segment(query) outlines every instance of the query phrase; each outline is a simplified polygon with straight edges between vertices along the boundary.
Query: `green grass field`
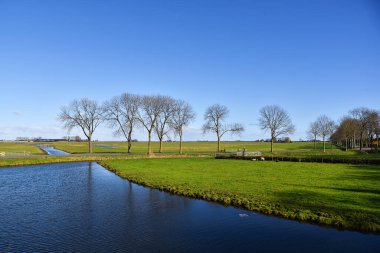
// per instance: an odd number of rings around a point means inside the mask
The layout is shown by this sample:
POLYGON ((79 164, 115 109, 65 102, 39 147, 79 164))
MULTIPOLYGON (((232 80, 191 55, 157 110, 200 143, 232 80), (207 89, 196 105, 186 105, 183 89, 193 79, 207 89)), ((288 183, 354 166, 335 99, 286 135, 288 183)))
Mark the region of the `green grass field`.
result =
MULTIPOLYGON (((274 144, 274 150, 277 154, 282 153, 319 154, 321 153, 322 147, 321 143, 317 143, 317 150, 314 150, 314 144, 307 142, 294 142, 292 143, 278 143, 274 144)), ((249 151, 260 151, 268 154, 270 150, 270 143, 241 141, 241 142, 236 141, 234 142, 222 142, 221 147, 227 151, 235 151, 240 148, 240 149, 245 148, 249 151)), ((183 142, 183 153, 212 153, 216 151, 217 146, 216 142, 183 142)), ((120 153, 127 152, 127 142, 94 142, 93 147, 95 153, 120 153), (113 148, 104 148, 100 146, 109 146, 113 148)), ((49 144, 56 148, 71 153, 84 153, 88 152, 88 147, 86 142, 55 142, 49 144)), ((163 153, 177 153, 179 148, 179 142, 165 142, 163 145, 163 153)), ((147 153, 147 142, 134 142, 132 145, 132 153, 147 153)), ((328 150, 327 148, 326 154, 352 154, 355 152, 345 152, 327 143, 328 150)), ((152 142, 153 152, 159 152, 159 142, 152 142)))
MULTIPOLYGON (((317 143, 316 149, 314 149, 314 143, 310 142, 276 143, 274 145, 274 154, 270 153, 270 143, 262 142, 236 141, 221 142, 221 147, 227 151, 236 151, 245 148, 249 151, 260 151, 262 154, 267 156, 272 155, 276 156, 307 157, 321 156, 326 157, 362 158, 380 158, 380 153, 374 154, 360 153, 352 150, 344 151, 335 146, 330 143, 326 144, 326 152, 323 152, 323 148, 322 143, 317 143)), ((206 154, 204 153, 213 154, 216 152, 217 142, 208 142, 183 142, 183 152, 186 154, 206 154)), ((127 153, 127 142, 94 142, 93 147, 94 153, 127 153), (105 148, 101 146, 108 146, 113 148, 105 148)), ((69 153, 79 154, 88 152, 88 147, 86 142, 54 142, 49 144, 55 147, 55 148, 63 150, 69 153)), ((170 154, 178 154, 179 142, 165 142, 163 145, 163 153, 170 154)), ((132 146, 132 153, 147 153, 147 142, 134 142, 132 146)), ((157 153, 159 150, 159 142, 152 142, 153 152, 157 153)))
POLYGON ((20 143, 14 142, 0 142, 0 154, 1 152, 10 153, 24 153, 24 152, 32 154, 45 154, 41 149, 37 147, 30 143, 24 142, 18 142, 20 143))
POLYGON ((242 207, 267 214, 276 215, 293 219, 364 231, 380 231, 380 170, 379 166, 357 165, 279 162, 262 162, 231 160, 218 160, 210 158, 165 158, 159 159, 108 160, 100 163, 117 174, 134 182, 178 194, 210 200, 242 207))
MULTIPOLYGON (((346 152, 329 143, 326 144, 327 148, 325 154, 322 150, 322 143, 317 143, 317 147, 315 150, 313 142, 274 143, 274 154, 270 153, 270 143, 260 142, 239 141, 221 142, 221 147, 227 151, 234 151, 245 148, 248 151, 259 151, 266 156, 279 156, 296 157, 298 158, 320 156, 327 157, 331 157, 380 159, 380 153, 374 154, 361 153, 351 150, 346 152)), ((28 153, 36 155, 41 154, 45 153, 34 145, 38 143, 32 143, 0 142, 0 152, 13 153, 28 153)), ((183 150, 185 154, 214 154, 217 146, 216 142, 183 142, 183 150)), ((127 142, 93 142, 94 153, 100 154, 113 153, 127 153, 127 142), (107 148, 103 146, 112 147, 107 148)), ((88 146, 87 142, 52 142, 50 143, 41 143, 53 146, 58 149, 74 154, 84 154, 88 152, 88 146)), ((163 154, 177 154, 179 142, 164 142, 163 154)), ((132 154, 146 154, 147 150, 147 142, 134 142, 132 148, 132 154)), ((159 148, 159 142, 152 142, 153 151, 158 154, 159 148)))

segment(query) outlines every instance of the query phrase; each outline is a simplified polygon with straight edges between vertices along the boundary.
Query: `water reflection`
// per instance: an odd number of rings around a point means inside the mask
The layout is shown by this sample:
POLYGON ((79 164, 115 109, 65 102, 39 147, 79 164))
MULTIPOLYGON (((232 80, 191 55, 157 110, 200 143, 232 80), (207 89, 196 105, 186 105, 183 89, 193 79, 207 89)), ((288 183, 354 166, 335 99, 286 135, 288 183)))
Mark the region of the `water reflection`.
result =
POLYGON ((39 145, 35 145, 37 146, 43 150, 49 155, 62 156, 70 155, 70 154, 61 150, 56 149, 50 146, 43 145, 41 144, 37 144, 39 145))
POLYGON ((249 251, 262 252, 338 252, 380 252, 380 236, 330 229, 262 215, 198 200, 181 197, 136 185, 120 178, 95 163, 89 162, 54 164, 0 169, 0 252, 60 251, 107 252, 123 251, 134 252, 192 252, 196 251, 207 252, 245 252, 249 251), (249 216, 239 216, 243 213, 249 216))

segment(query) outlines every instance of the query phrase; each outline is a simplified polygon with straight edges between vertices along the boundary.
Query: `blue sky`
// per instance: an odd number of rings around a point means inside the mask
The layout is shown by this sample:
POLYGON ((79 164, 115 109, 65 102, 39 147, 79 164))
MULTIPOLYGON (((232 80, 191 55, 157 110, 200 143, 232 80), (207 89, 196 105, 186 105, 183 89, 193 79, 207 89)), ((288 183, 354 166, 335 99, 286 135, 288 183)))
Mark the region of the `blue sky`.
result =
MULTIPOLYGON (((218 103, 228 106, 230 110, 229 121, 243 123, 247 131, 240 137, 225 138, 250 140, 264 138, 268 135, 256 126, 260 108, 269 104, 279 104, 289 112, 297 129, 292 139, 306 138, 306 132, 310 122, 323 113, 337 121, 352 108, 364 106, 380 110, 380 0, 338 0, 286 1, 220 0, 216 1, 198 0, 187 1, 175 0, 108 1, 0 0, 0 139, 12 139, 18 136, 45 137, 60 137, 66 134, 56 119, 60 107, 67 104, 74 98, 88 97, 102 102, 123 92, 143 94, 163 94, 183 99, 192 104, 197 114, 197 119, 189 128, 185 136, 188 140, 213 139, 212 135, 203 136, 199 130, 203 122, 203 114, 207 106, 218 103)), ((95 133, 96 138, 104 140, 116 139, 109 128, 103 127, 95 133)), ((135 136, 143 141, 145 134, 138 132, 135 136)))

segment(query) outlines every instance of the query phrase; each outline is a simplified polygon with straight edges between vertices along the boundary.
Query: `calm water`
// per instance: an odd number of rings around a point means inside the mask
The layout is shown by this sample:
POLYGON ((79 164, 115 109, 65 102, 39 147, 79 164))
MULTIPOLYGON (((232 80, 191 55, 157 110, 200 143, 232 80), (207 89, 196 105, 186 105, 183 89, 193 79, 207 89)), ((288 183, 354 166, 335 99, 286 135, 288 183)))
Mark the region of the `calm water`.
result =
POLYGON ((380 252, 380 236, 330 229, 262 215, 216 204, 172 195, 136 185, 122 179, 95 163, 82 162, 78 163, 55 164, 6 168, 0 168, 0 252, 60 251, 95 252, 254 252, 380 252))
POLYGON ((70 154, 61 150, 56 149, 52 147, 40 145, 37 146, 39 147, 45 151, 50 155, 63 156, 69 155, 70 154))
POLYGON ((116 147, 107 145, 98 145, 96 146, 102 148, 107 149, 116 149, 116 147))

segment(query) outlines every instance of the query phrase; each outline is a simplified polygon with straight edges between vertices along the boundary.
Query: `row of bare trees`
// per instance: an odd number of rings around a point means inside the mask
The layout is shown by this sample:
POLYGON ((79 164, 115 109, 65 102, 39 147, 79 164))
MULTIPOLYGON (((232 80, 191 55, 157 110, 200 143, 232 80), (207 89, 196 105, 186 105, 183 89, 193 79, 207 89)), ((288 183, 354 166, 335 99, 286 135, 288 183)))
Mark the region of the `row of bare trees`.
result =
MULTIPOLYGON (((179 136, 179 153, 182 153, 182 144, 184 128, 190 124, 195 118, 195 114, 190 104, 182 100, 176 100, 171 97, 158 95, 152 96, 142 96, 128 93, 124 93, 107 101, 101 106, 96 101, 85 98, 79 100, 75 100, 68 106, 62 107, 61 111, 58 117, 66 129, 70 130, 76 127, 81 129, 88 141, 88 147, 89 153, 92 153, 92 137, 97 127, 103 122, 116 131, 113 134, 122 136, 127 140, 128 146, 128 153, 131 152, 132 144, 132 138, 135 128, 139 127, 145 130, 148 136, 148 154, 152 153, 151 143, 153 134, 155 134, 159 140, 159 152, 163 152, 163 142, 165 137, 172 131, 179 136)), ((204 117, 205 122, 202 128, 204 134, 210 132, 215 134, 217 139, 217 151, 221 150, 220 142, 223 136, 228 133, 233 134, 240 134, 245 130, 241 123, 225 123, 229 115, 229 111, 227 107, 219 104, 215 104, 207 108, 204 117)), ((287 112, 279 106, 274 105, 263 107, 260 112, 259 124, 263 130, 269 130, 271 135, 271 152, 273 152, 273 142, 279 135, 290 134, 294 132, 295 128, 287 112)))
POLYGON ((313 137, 314 143, 314 149, 316 149, 316 144, 318 136, 319 137, 321 137, 323 142, 323 152, 327 151, 326 150, 326 140, 330 138, 330 136, 334 133, 336 126, 335 127, 335 122, 327 116, 326 115, 322 115, 317 118, 317 120, 311 123, 310 126, 309 132, 312 137, 313 137))
POLYGON ((318 137, 321 137, 323 142, 323 149, 325 153, 325 142, 329 139, 337 145, 344 146, 346 150, 359 148, 361 150, 365 147, 370 148, 374 148, 374 141, 376 137, 376 148, 379 144, 380 126, 380 112, 369 108, 357 108, 350 111, 348 115, 343 117, 338 124, 337 124, 331 119, 325 115, 318 117, 316 121, 310 124, 309 133, 313 138, 314 142, 314 148, 316 148, 316 142, 318 137))
POLYGON ((182 139, 184 128, 190 124, 195 118, 195 114, 190 104, 182 100, 176 100, 168 96, 154 95, 156 96, 143 96, 125 93, 106 102, 100 106, 96 101, 85 98, 80 100, 75 100, 68 106, 63 107, 58 117, 65 127, 70 130, 75 127, 79 127, 88 140, 89 153, 92 153, 92 136, 97 127, 103 122, 115 130, 115 135, 121 135, 127 140, 128 146, 128 153, 131 152, 132 144, 132 137, 136 127, 141 127, 146 130, 148 137, 148 154, 152 154, 151 140, 154 133, 157 135, 160 143, 160 153, 163 149, 163 144, 164 137, 168 135, 169 131, 173 131, 180 137, 180 145, 179 152, 182 153, 182 139))
POLYGON ((361 151, 364 147, 369 148, 379 147, 380 123, 380 113, 379 111, 367 108, 357 108, 350 111, 348 115, 342 118, 342 119, 334 132, 331 137, 332 141, 339 145, 344 146, 347 151, 350 148, 354 149, 358 147, 361 151))

